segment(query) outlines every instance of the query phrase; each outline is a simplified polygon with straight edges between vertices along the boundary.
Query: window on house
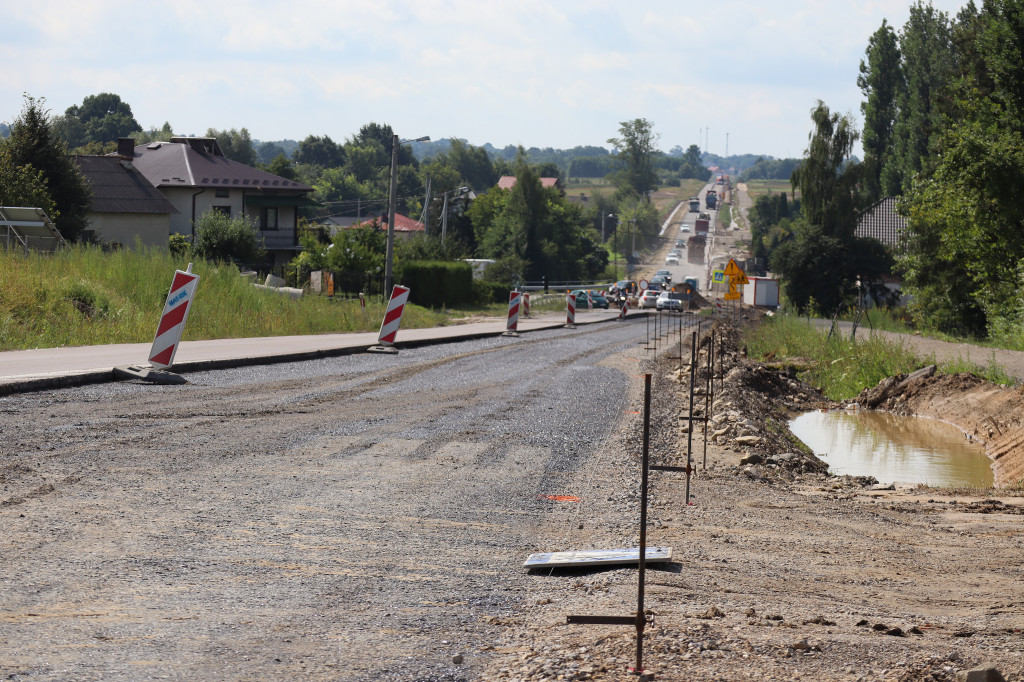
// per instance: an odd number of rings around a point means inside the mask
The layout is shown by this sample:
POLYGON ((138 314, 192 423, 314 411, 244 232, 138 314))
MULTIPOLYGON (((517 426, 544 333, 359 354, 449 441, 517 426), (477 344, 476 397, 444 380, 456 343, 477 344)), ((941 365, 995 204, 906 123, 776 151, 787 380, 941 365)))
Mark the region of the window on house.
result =
POLYGON ((231 206, 225 206, 215 205, 211 207, 211 210, 220 212, 229 217, 231 216, 231 206))
POLYGON ((216 188, 215 191, 215 198, 229 198, 229 189, 216 188))
POLYGON ((274 230, 278 229, 278 207, 264 207, 261 212, 261 229, 266 230, 274 230))

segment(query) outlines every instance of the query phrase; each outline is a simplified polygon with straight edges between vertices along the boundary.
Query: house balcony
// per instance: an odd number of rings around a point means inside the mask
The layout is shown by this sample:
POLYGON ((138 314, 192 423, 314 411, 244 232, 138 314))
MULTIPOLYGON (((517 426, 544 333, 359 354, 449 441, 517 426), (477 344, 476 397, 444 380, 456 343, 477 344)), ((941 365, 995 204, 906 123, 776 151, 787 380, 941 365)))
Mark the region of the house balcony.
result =
POLYGON ((296 239, 295 228, 285 228, 274 230, 259 230, 257 234, 260 239, 262 239, 264 246, 267 250, 298 250, 296 239))

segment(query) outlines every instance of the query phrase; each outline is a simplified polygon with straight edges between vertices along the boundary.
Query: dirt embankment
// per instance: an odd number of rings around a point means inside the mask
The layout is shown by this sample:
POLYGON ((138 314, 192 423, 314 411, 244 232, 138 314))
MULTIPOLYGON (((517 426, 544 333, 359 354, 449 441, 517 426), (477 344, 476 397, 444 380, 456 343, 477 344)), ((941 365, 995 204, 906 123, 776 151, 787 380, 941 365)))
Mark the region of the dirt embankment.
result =
MULTIPOLYGON (((799 412, 835 406, 790 372, 771 369, 742 355, 735 330, 721 331, 711 395, 706 392, 709 339, 702 338, 695 377, 694 428, 690 429, 688 358, 673 357, 669 351, 649 364, 657 397, 652 406, 651 463, 694 466, 693 477, 652 471, 647 544, 673 548, 673 563, 647 571, 643 667, 658 680, 842 680, 852 682, 953 682, 960 679, 1024 680, 1024 604, 1019 595, 1022 500, 1011 495, 959 497, 952 491, 926 489, 872 490, 873 478, 828 476, 825 465, 791 436, 786 423, 799 412), (711 406, 706 431, 704 413, 711 406)), ((566 625, 566 614, 625 615, 636 612, 636 569, 600 569, 591 571, 535 572, 530 583, 531 604, 507 626, 504 639, 487 649, 496 655, 486 680, 627 680, 636 655, 636 635, 626 626, 566 625)), ((622 478, 593 475, 579 487, 580 505, 554 512, 551 524, 567 528, 562 549, 592 549, 636 525, 638 506, 636 471, 640 453, 640 415, 628 419, 591 463, 590 471, 621 471, 622 478)), ((923 407, 930 400, 992 408, 1013 406, 993 400, 1005 392, 957 378, 940 381, 915 380, 890 393, 894 404, 923 407)), ((1000 430, 1007 420, 995 417, 1000 430)))

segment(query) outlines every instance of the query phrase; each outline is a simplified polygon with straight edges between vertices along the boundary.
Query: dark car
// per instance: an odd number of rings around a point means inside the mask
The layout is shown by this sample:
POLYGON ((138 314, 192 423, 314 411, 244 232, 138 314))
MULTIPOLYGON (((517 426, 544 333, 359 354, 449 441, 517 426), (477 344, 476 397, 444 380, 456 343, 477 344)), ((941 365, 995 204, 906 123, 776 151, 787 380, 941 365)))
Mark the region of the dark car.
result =
POLYGON ((595 291, 579 290, 575 290, 571 292, 576 301, 575 305, 577 310, 583 310, 588 308, 588 292, 589 294, 591 303, 594 308, 598 308, 609 309, 610 304, 607 298, 602 293, 595 291))

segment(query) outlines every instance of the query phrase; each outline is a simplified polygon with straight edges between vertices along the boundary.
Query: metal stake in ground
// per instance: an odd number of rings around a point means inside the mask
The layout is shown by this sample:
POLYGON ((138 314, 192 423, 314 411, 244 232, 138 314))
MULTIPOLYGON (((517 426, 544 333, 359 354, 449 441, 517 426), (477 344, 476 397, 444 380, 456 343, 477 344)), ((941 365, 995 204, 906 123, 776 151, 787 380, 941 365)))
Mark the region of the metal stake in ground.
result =
POLYGON ((651 373, 645 373, 642 460, 640 530, 638 574, 638 602, 636 618, 637 644, 636 665, 633 671, 635 675, 642 675, 644 670, 642 665, 644 628, 646 623, 644 611, 644 598, 646 555, 646 536, 648 489, 651 386, 651 373))
POLYGON ((567 624, 601 624, 634 625, 637 633, 636 665, 629 672, 645 679, 650 679, 644 674, 643 663, 643 639, 646 620, 644 609, 644 598, 646 555, 646 534, 648 487, 650 428, 651 374, 647 372, 644 376, 645 383, 644 398, 641 492, 640 539, 638 555, 638 597, 637 610, 634 616, 606 616, 572 615, 567 616, 567 624))
POLYGON ((714 340, 715 332, 713 326, 709 334, 708 345, 708 359, 704 384, 705 394, 705 401, 703 439, 704 443, 703 448, 703 469, 706 470, 707 466, 707 447, 708 439, 707 434, 711 408, 712 403, 711 396, 713 389, 713 384, 712 373, 714 364, 713 362, 714 340))
POLYGON ((693 419, 694 389, 694 381, 696 369, 696 348, 697 332, 693 332, 691 338, 690 388, 689 393, 689 410, 688 433, 687 459, 686 474, 685 498, 688 506, 690 503, 690 482, 691 476, 693 419))

